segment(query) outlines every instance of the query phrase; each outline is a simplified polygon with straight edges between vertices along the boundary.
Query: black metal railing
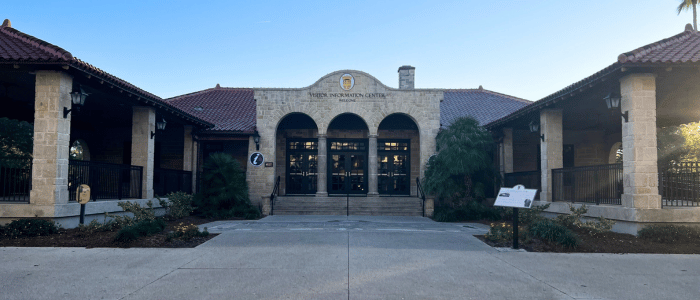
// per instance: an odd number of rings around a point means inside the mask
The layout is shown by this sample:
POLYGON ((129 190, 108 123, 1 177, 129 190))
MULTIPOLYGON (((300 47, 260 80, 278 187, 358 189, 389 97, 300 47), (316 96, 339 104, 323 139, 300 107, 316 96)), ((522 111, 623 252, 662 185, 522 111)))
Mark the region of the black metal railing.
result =
POLYGON ((622 164, 611 164, 607 165, 602 165, 555 169, 552 170, 552 201, 582 202, 587 203, 621 205, 621 197, 623 190, 623 175, 622 164))
POLYGON ((659 190, 662 200, 662 206, 692 206, 690 207, 700 206, 700 164, 696 162, 684 162, 682 163, 676 163, 660 166, 658 175, 659 181, 659 190))
POLYGON ((0 202, 22 202, 29 203, 32 178, 32 159, 4 159, 0 161, 0 202))
POLYGON ((192 172, 188 171, 167 169, 154 169, 153 186, 155 195, 160 196, 164 196, 170 193, 181 191, 190 194, 192 193, 192 172))
POLYGON ((530 171, 507 173, 504 175, 503 186, 506 187, 513 187, 519 184, 524 186, 528 189, 534 189, 538 190, 534 199, 539 199, 540 195, 541 183, 541 173, 538 169, 534 171, 530 171))
POLYGON ((86 161, 70 160, 68 172, 68 188, 70 201, 76 201, 76 194, 75 192, 79 185, 86 184, 91 187, 91 200, 104 199, 127 199, 142 198, 142 185, 143 167, 127 165, 86 161))
POLYGON ((278 176, 276 179, 273 190, 270 196, 270 215, 274 214, 273 213, 274 205, 274 201, 276 196, 279 192, 279 188, 281 179, 281 176, 278 176))
POLYGON ((422 216, 425 217, 425 206, 426 196, 421 184, 420 179, 419 177, 416 178, 417 190, 417 197, 421 199, 422 199, 422 216))

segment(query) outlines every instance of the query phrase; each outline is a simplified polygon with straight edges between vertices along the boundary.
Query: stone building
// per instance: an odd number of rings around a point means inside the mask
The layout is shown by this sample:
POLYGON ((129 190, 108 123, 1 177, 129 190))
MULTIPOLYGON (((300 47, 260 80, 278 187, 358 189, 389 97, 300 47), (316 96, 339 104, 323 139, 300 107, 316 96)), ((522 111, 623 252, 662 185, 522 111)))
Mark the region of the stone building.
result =
POLYGON ((615 230, 634 233, 644 225, 658 223, 697 224, 700 220, 700 167, 697 162, 669 161, 657 155, 657 130, 700 120, 697 97, 700 93, 700 34, 689 27, 680 34, 620 55, 614 64, 539 101, 533 102, 483 89, 415 89, 416 68, 402 65, 398 70, 398 88, 388 87, 369 74, 354 70, 333 71, 305 88, 240 88, 216 87, 164 100, 78 59, 64 49, 13 29, 7 19, 0 28, 0 101, 3 106, 0 116, 34 124, 33 158, 29 161, 0 162, 0 222, 26 217, 56 218, 66 226, 75 226, 79 209, 74 193, 79 184, 90 184, 94 195, 86 213, 94 218, 105 212, 118 212, 117 201, 143 202, 172 191, 196 192, 202 164, 212 152, 231 153, 245 168, 252 203, 260 206, 265 214, 350 214, 421 215, 432 210, 420 197, 420 183, 429 157, 435 153, 435 136, 459 117, 471 116, 493 133, 499 147, 493 155, 507 186, 521 184, 540 190, 538 204, 550 203, 550 214, 567 213, 570 203, 590 205, 588 217, 602 216, 618 221, 615 230), (71 103, 72 97, 88 96, 82 106, 71 103))
POLYGON ((418 197, 418 178, 422 177, 428 158, 435 153, 435 138, 439 130, 461 116, 472 115, 484 124, 530 103, 525 100, 481 89, 468 90, 414 89, 415 67, 403 66, 399 68, 399 89, 390 88, 367 73, 353 70, 343 70, 331 72, 306 88, 223 88, 218 85, 214 88, 168 99, 169 103, 195 116, 216 124, 214 128, 197 133, 202 148, 200 162, 210 153, 217 151, 227 152, 238 158, 246 167, 251 201, 260 203, 264 213, 305 214, 347 214, 423 215, 423 202, 418 197), (258 164, 251 161, 256 157, 263 159, 258 164))
POLYGON ((657 133, 663 128, 700 121, 699 94, 700 96, 700 34, 688 24, 682 33, 619 55, 616 62, 592 75, 540 100, 484 125, 500 138, 499 161, 506 185, 518 183, 540 190, 538 204, 550 203, 549 213, 556 214, 569 212, 569 203, 589 205, 589 217, 604 217, 618 221, 613 230, 622 232, 635 233, 645 225, 660 223, 697 224, 700 220, 700 170, 696 161, 680 161, 658 156, 657 133))

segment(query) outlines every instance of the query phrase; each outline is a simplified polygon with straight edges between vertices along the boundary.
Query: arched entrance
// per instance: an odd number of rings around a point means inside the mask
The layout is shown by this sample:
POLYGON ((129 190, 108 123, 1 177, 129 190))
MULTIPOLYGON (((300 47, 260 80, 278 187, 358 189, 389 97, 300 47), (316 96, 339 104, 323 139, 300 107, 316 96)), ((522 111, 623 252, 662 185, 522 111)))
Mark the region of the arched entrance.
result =
POLYGON ((318 141, 317 136, 318 130, 316 124, 308 115, 300 113, 293 113, 284 117, 278 125, 277 134, 278 155, 277 160, 279 162, 277 172, 281 177, 281 187, 285 192, 286 195, 299 195, 316 194, 318 187, 318 141))
POLYGON ((420 149, 419 132, 417 125, 408 115, 396 113, 388 116, 379 124, 378 131, 377 149, 378 165, 378 191, 380 195, 406 195, 415 194, 415 188, 410 178, 415 178, 419 176, 419 153, 420 149))
POLYGON ((367 138, 369 130, 365 122, 358 116, 353 114, 341 114, 332 120, 329 125, 327 130, 328 154, 328 178, 327 182, 329 195, 366 195, 368 192, 368 182, 369 142, 367 138))

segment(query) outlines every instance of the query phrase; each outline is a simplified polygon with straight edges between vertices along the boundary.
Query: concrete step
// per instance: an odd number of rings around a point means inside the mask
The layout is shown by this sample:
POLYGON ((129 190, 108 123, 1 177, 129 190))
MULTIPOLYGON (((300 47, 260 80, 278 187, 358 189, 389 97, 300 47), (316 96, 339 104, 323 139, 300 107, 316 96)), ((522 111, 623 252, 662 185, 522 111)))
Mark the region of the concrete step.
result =
POLYGON ((422 199, 415 197, 348 197, 350 198, 332 196, 326 197, 284 196, 278 196, 274 201, 273 214, 282 215, 344 215, 348 213, 348 209, 351 215, 406 216, 422 216, 422 199))

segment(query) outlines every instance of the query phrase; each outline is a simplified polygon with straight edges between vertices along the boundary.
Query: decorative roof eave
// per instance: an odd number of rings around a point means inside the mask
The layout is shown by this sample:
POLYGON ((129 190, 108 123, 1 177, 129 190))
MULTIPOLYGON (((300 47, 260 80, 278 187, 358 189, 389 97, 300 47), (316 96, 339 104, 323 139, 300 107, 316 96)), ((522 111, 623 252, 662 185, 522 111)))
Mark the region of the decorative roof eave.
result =
POLYGON ((99 79, 134 95, 138 101, 139 100, 143 99, 143 101, 152 106, 165 110, 201 127, 209 128, 213 128, 215 125, 209 122, 202 120, 187 113, 178 108, 175 107, 158 97, 114 76, 99 69, 74 57, 69 66, 85 74, 99 79))
POLYGON ((489 129, 493 129, 526 115, 528 115, 552 105, 557 102, 569 97, 574 93, 581 90, 586 89, 591 85, 601 82, 604 79, 612 74, 620 71, 624 65, 620 63, 615 63, 607 67, 586 78, 568 86, 561 90, 533 103, 515 111, 513 113, 484 125, 485 128, 489 129))

